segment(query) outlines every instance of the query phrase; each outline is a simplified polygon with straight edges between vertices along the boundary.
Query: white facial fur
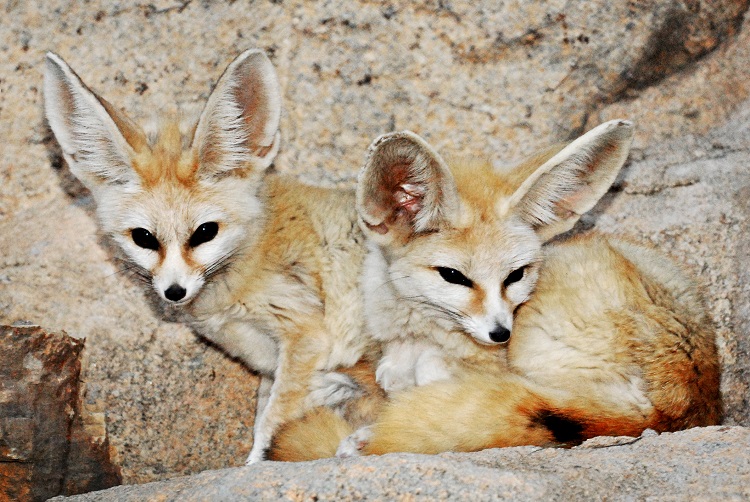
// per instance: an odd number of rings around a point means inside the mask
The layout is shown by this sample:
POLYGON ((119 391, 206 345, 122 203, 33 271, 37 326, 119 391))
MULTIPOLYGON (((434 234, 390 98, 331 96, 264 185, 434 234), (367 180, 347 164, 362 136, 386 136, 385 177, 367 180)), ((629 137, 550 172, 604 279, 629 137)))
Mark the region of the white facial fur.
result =
POLYGON ((162 298, 177 304, 187 303, 197 295, 209 276, 230 259, 240 246, 249 246, 253 240, 247 236, 257 227, 262 208, 257 192, 261 184, 262 171, 271 164, 279 148, 280 89, 273 66, 261 50, 248 50, 239 55, 226 69, 204 107, 192 138, 169 124, 157 134, 148 136, 126 117, 91 91, 59 56, 48 53, 45 72, 45 113, 71 170, 91 191, 97 203, 97 212, 104 231, 112 236, 135 266, 136 272, 150 280, 153 287, 162 298), (218 223, 218 234, 199 245, 189 245, 190 237, 203 223, 218 223), (140 246, 133 240, 132 229, 144 229, 158 240, 158 245, 140 246), (165 294, 170 288, 180 290, 179 294, 165 294))
POLYGON ((389 279, 402 299, 411 303, 427 315, 432 316, 446 328, 463 330, 481 344, 498 344, 491 337, 491 333, 503 329, 512 330, 514 309, 530 297, 536 282, 541 244, 535 233, 528 226, 511 221, 500 229, 489 225, 425 235, 417 238, 403 248, 395 250, 387 256, 389 279), (455 269, 472 282, 471 287, 446 281, 438 271, 438 267, 455 269), (527 266, 522 278, 513 284, 503 285, 509 274, 522 266, 527 266))
MULTIPOLYGON (((417 310, 432 311, 436 318, 463 329, 481 344, 506 341, 512 328, 514 310, 529 297, 535 285, 543 242, 567 230, 600 199, 614 180, 628 153, 633 131, 631 122, 616 120, 600 125, 557 152, 550 150, 546 160, 519 166, 517 173, 527 176, 518 187, 519 180, 504 179, 485 165, 466 164, 453 171, 441 156, 420 137, 408 131, 385 134, 374 141, 368 151, 357 189, 357 205, 361 226, 370 239, 379 246, 387 267, 388 281, 405 302, 411 302, 417 310), (510 274, 525 266, 522 276, 510 274)), ((409 336, 407 324, 404 336, 409 336)))
POLYGON ((193 299, 204 284, 207 277, 234 255, 247 240, 248 231, 258 230, 261 225, 262 204, 255 193, 257 184, 249 180, 226 179, 208 184, 201 190, 190 190, 174 185, 158 186, 149 191, 127 194, 114 190, 99 199, 98 212, 103 228, 111 235, 133 263, 149 274, 152 286, 162 299, 168 300, 164 292, 174 284, 186 290, 185 296, 174 304, 184 304, 193 299), (195 247, 190 247, 187 242, 199 226, 208 222, 216 222, 220 228, 214 238, 195 247), (130 231, 136 228, 146 229, 159 240, 160 250, 146 249, 135 244, 130 231))

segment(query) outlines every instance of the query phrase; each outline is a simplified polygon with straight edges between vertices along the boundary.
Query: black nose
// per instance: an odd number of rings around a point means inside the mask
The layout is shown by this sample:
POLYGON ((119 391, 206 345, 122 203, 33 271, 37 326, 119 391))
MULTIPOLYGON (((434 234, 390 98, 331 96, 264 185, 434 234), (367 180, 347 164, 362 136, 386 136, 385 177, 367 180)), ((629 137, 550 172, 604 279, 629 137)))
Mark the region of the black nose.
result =
POLYGON ((498 343, 503 343, 507 342, 510 338, 511 333, 508 329, 502 326, 498 325, 494 330, 489 333, 489 336, 492 341, 498 343))
POLYGON ((184 298, 186 294, 186 289, 176 284, 172 284, 165 292, 165 296, 168 300, 176 302, 184 298))

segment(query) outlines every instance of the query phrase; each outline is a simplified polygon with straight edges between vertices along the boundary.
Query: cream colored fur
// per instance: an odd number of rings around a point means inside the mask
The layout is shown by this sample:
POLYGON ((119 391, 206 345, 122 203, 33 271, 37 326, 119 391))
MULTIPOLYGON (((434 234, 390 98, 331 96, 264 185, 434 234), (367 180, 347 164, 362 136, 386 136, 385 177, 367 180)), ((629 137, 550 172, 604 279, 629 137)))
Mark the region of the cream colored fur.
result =
MULTIPOLYGON (((698 289, 672 261, 655 251, 623 240, 594 235, 543 245, 546 240, 567 229, 606 192, 626 158, 633 126, 621 120, 601 125, 564 148, 550 148, 513 169, 499 172, 482 163, 447 163, 422 140, 409 132, 387 135, 374 142, 361 176, 357 199, 361 222, 370 242, 363 282, 368 333, 385 345, 376 373, 379 382, 389 393, 390 400, 371 416, 373 424, 348 436, 338 448, 339 455, 403 451, 433 453, 519 445, 573 444, 597 435, 638 435, 648 427, 662 432, 718 423, 721 419, 720 372, 712 328, 698 289), (502 344, 489 344, 487 317, 509 330, 509 340, 502 344), (464 279, 440 271, 439 266, 458 270, 464 279), (510 275, 525 265, 524 274, 510 275)), ((328 445, 345 431, 340 422, 334 431, 319 414, 307 430, 297 429, 294 434, 325 438, 328 445)), ((295 459, 292 437, 282 436, 287 461, 295 459)))
MULTIPOLYGON (((360 448, 369 453, 404 451, 431 453, 448 450, 471 450, 497 446, 574 442, 600 434, 638 434, 647 427, 662 431, 719 423, 721 416, 718 363, 713 332, 698 290, 679 268, 658 252, 621 240, 596 236, 578 238, 542 247, 541 243, 568 228, 605 193, 626 158, 632 132, 628 122, 614 121, 598 127, 545 160, 543 155, 505 175, 504 189, 484 190, 492 182, 459 165, 452 166, 459 194, 468 193, 460 202, 473 208, 462 213, 482 213, 477 192, 497 209, 491 218, 469 219, 468 233, 484 236, 473 241, 462 236, 472 258, 488 263, 485 271, 496 283, 504 277, 499 273, 529 262, 538 274, 528 278, 527 298, 510 303, 512 333, 506 348, 475 347, 478 352, 507 353, 507 370, 498 372, 498 366, 482 362, 417 391, 398 393, 372 427, 354 435, 338 449, 349 454, 360 448), (536 241, 512 233, 523 224, 536 235, 536 241), (483 238, 496 250, 494 258, 482 253, 483 238), (506 242, 482 227, 488 222, 495 232, 507 231, 506 242)), ((427 240, 416 246, 423 237, 416 232, 405 242, 409 253, 432 243, 429 255, 438 262, 447 247, 427 240)), ((390 330, 399 345, 410 338, 418 345, 436 331, 416 333, 408 328, 390 330)), ((444 347, 442 367, 466 360, 463 354, 443 343, 442 336, 433 337, 433 344, 444 347)), ((392 241, 386 241, 370 219, 365 227, 388 255, 399 257, 392 241)), ((454 231, 467 221, 458 216, 428 237, 433 241, 441 233, 454 231)), ((383 318, 373 311, 375 287, 365 293, 367 320, 383 318)), ((486 285, 468 268, 474 289, 486 285)), ((437 290, 433 297, 449 303, 447 294, 437 290)), ((466 306, 454 304, 453 309, 464 313, 466 306)), ((378 190, 377 185, 364 185, 364 190, 378 190)))
POLYGON ((717 424, 721 421, 720 372, 712 327, 696 287, 678 267, 656 251, 621 240, 592 235, 547 246, 536 290, 529 301, 518 310, 514 333, 508 347, 509 373, 501 376, 486 375, 479 367, 458 377, 397 395, 384 409, 359 448, 365 452, 379 454, 396 451, 431 453, 449 450, 471 451, 485 448, 532 444, 576 443, 597 435, 638 435, 647 427, 661 432, 717 424))
POLYGON ((317 404, 330 404, 326 399, 341 399, 340 393, 317 401, 311 391, 319 388, 328 370, 354 365, 364 352, 369 340, 361 336, 362 320, 358 278, 364 256, 363 238, 356 222, 353 192, 315 188, 267 171, 279 148, 280 92, 274 69, 262 51, 249 50, 232 62, 219 80, 195 126, 186 132, 168 120, 154 136, 146 136, 138 125, 88 89, 62 58, 48 53, 45 75, 45 111, 71 170, 93 193, 102 230, 120 245, 135 271, 149 284, 164 303, 187 314, 195 330, 263 376, 254 430, 254 443, 247 462, 261 461, 276 429, 317 404), (194 239, 202 234, 211 236, 199 243, 194 239))
POLYGON ((518 186, 514 180, 502 180, 484 163, 447 164, 424 140, 409 132, 388 134, 374 141, 361 174, 357 193, 358 213, 370 243, 362 280, 368 334, 385 345, 377 371, 378 382, 389 392, 449 378, 458 371, 480 365, 487 371, 506 372, 505 349, 486 350, 486 345, 495 345, 498 333, 512 333, 515 308, 528 299, 535 285, 543 241, 568 228, 605 193, 625 159, 632 135, 630 122, 612 121, 597 128, 558 151, 552 152, 518 186), (439 276, 438 267, 455 269, 472 282, 472 287, 451 283, 439 276), (503 284, 512 272, 524 268, 523 276, 511 284, 503 284))

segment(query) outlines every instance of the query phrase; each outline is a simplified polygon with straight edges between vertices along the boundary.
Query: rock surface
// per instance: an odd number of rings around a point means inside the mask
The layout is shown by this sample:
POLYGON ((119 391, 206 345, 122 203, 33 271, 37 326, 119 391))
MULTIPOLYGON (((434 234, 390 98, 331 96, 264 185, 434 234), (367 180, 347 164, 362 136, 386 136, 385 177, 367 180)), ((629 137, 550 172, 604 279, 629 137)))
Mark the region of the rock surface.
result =
POLYGON ((204 472, 194 476, 138 486, 125 486, 65 499, 72 501, 114 501, 283 500, 304 501, 327 500, 347 501, 354 500, 547 500, 552 501, 595 500, 746 500, 750 495, 750 430, 738 427, 711 427, 658 436, 645 434, 640 438, 597 438, 571 450, 524 447, 488 450, 473 454, 446 454, 435 456, 401 454, 355 459, 334 459, 305 463, 262 463, 255 466, 204 472))
POLYGON ((106 433, 103 413, 84 407, 82 397, 85 390, 82 373, 83 341, 61 334, 48 333, 37 327, 22 327, 0 326, 0 500, 13 500, 19 502, 43 500, 56 495, 82 493, 121 484, 120 468, 114 464, 106 433))
POLYGON ((284 145, 277 167, 314 183, 352 185, 369 141, 384 131, 409 128, 427 137, 440 151, 490 156, 502 165, 549 143, 567 138, 612 117, 635 119, 638 131, 631 160, 616 188, 580 226, 650 240, 684 263, 706 286, 724 366, 723 388, 729 424, 750 425, 750 278, 748 274, 750 177, 746 169, 750 146, 750 22, 747 0, 656 0, 652 2, 446 2, 303 1, 235 2, 180 1, 71 3, 60 0, 20 2, 12 0, 3 4, 0 28, 0 300, 0 324, 25 319, 88 339, 88 401, 105 406, 112 443, 120 455, 125 483, 143 482, 241 464, 249 451, 257 379, 237 363, 195 337, 183 324, 167 321, 149 307, 139 285, 98 238, 91 200, 60 162, 54 141, 42 118, 41 73, 44 51, 55 50, 96 90, 135 117, 148 119, 151 111, 176 102, 189 111, 199 107, 226 64, 245 47, 265 47, 277 67, 284 91, 284 145))

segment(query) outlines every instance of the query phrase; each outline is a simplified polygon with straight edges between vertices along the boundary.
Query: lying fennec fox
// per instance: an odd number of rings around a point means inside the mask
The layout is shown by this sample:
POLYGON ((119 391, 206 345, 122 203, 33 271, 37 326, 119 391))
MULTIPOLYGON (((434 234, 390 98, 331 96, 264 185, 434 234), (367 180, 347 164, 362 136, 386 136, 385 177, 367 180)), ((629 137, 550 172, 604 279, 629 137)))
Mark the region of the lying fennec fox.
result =
MULTIPOLYGON (((718 423, 722 414, 719 390, 720 373, 712 328, 698 291, 676 266, 657 252, 617 239, 592 235, 541 246, 544 242, 569 229, 609 188, 626 158, 632 137, 632 124, 614 120, 597 127, 565 147, 547 150, 512 170, 501 173, 482 163, 449 164, 417 135, 409 132, 386 134, 373 143, 358 183, 357 204, 362 226, 371 244, 363 277, 367 332, 386 345, 377 369, 377 381, 392 395, 372 427, 359 430, 340 445, 339 454, 409 452, 471 451, 491 447, 578 442, 597 435, 638 435, 646 428, 665 431, 718 423)), ((310 459, 312 448, 302 452, 300 445, 318 438, 317 456, 331 455, 339 440, 353 428, 329 410, 318 410, 280 432, 271 456, 287 460, 310 459)))
POLYGON ((254 430, 254 442, 247 463, 261 460, 277 426, 298 416, 318 401, 308 399, 312 381, 327 370, 356 363, 368 342, 361 334, 362 320, 358 278, 364 250, 354 208, 354 193, 309 187, 277 174, 266 172, 279 148, 280 89, 272 64, 260 50, 247 50, 231 63, 220 78, 195 126, 183 132, 175 121, 166 121, 156 133, 148 134, 109 103, 92 92, 59 56, 47 54, 44 89, 46 116, 72 172, 93 192, 101 228, 120 246, 137 271, 164 302, 189 314, 195 330, 263 375, 254 430))

